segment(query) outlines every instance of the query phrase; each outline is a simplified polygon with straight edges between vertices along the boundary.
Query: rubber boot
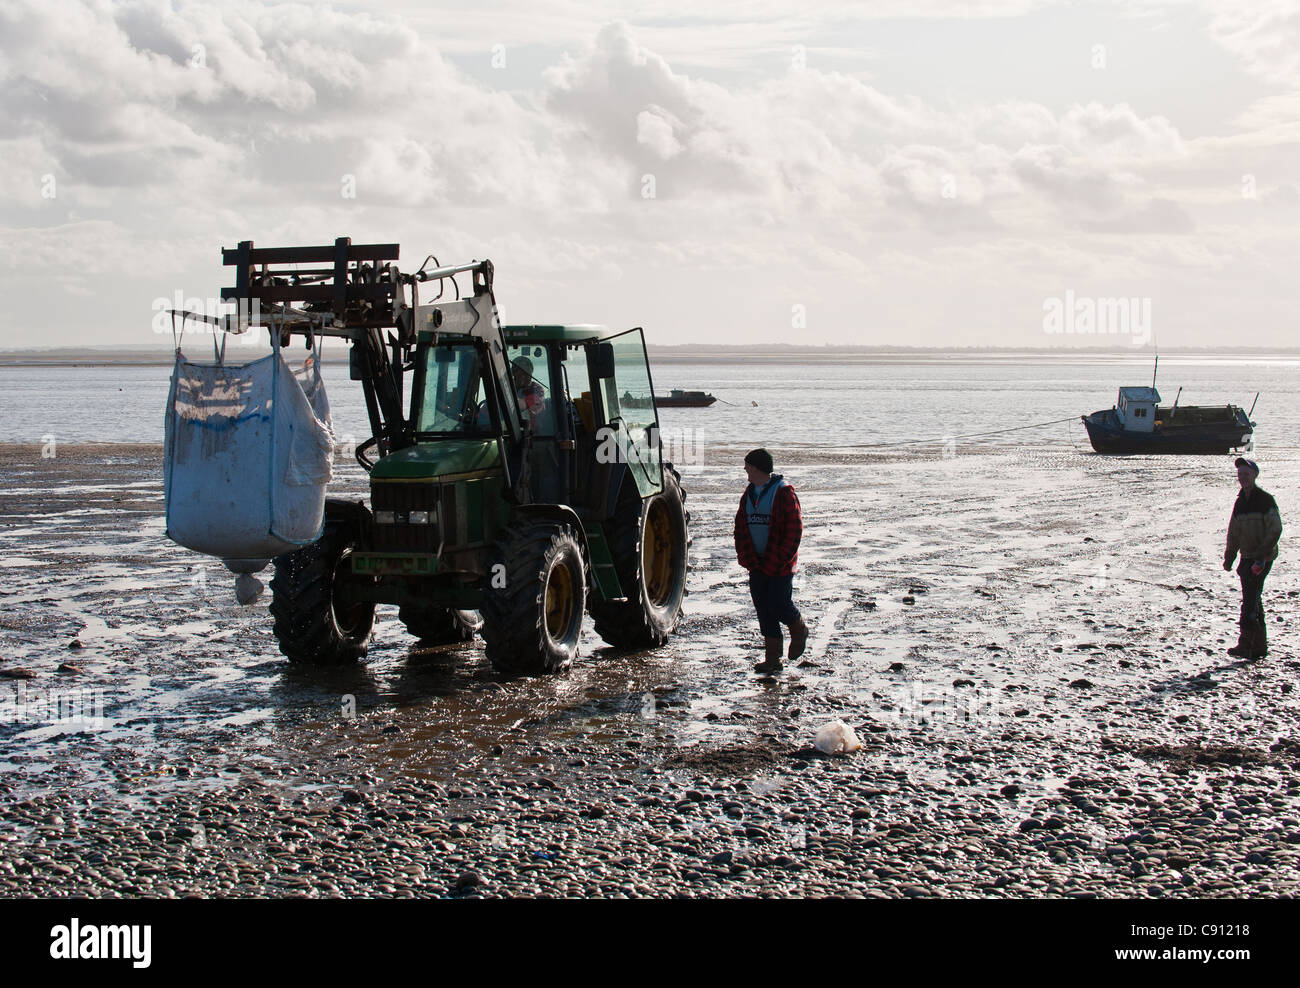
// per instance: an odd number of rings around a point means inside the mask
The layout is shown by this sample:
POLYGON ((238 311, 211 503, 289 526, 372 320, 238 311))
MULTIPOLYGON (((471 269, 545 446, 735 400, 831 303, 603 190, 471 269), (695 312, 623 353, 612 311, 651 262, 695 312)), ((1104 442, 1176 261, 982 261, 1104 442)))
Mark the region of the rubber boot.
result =
POLYGON ((1252 626, 1244 622, 1240 624, 1238 643, 1226 651, 1228 655, 1238 658, 1250 658, 1252 654, 1252 626))
POLYGON ((787 658, 792 662, 797 659, 805 652, 809 631, 801 617, 796 624, 790 626, 790 644, 787 658))
POLYGON ((782 637, 777 637, 765 637, 766 656, 764 661, 753 668, 755 672, 761 674, 770 674, 782 670, 782 656, 783 646, 782 637))
POLYGON ((1266 628, 1262 622, 1254 626, 1251 644, 1252 659, 1260 659, 1266 657, 1268 653, 1266 628))

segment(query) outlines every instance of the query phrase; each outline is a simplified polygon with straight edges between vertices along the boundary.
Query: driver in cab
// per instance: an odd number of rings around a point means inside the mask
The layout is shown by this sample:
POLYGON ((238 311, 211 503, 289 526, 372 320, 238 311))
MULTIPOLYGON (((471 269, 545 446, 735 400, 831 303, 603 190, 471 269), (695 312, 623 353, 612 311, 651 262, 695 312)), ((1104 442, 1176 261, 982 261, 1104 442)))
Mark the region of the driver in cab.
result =
POLYGON ((530 421, 534 422, 544 409, 544 390, 541 384, 533 378, 534 365, 530 359, 519 355, 512 363, 512 379, 520 412, 529 414, 530 421))

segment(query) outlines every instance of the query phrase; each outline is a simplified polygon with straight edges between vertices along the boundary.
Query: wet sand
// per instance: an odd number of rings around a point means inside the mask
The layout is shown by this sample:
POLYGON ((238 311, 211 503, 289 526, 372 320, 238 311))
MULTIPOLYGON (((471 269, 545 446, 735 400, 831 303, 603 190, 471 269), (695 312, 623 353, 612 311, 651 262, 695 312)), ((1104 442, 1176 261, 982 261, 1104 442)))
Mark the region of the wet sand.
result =
MULTIPOLYGON (((688 616, 676 638, 656 653, 614 654, 588 628, 576 667, 563 678, 499 681, 478 644, 439 650, 416 647, 389 608, 381 608, 369 659, 355 669, 322 673, 291 669, 278 654, 263 600, 241 609, 222 566, 164 539, 159 447, 119 446, 0 446, 0 739, 0 895, 273 896, 291 895, 876 896, 1291 896, 1300 888, 1300 755, 1292 630, 1300 615, 1287 535, 1265 591, 1273 653, 1261 662, 1239 663, 1224 654, 1235 639, 1236 577, 1221 571, 1222 533, 1234 495, 1229 458, 1107 458, 1064 447, 776 451, 803 501, 806 529, 796 596, 813 629, 806 663, 768 682, 749 673, 760 640, 730 536, 741 481, 730 449, 684 471, 695 541, 688 616), (809 748, 818 726, 838 716, 857 728, 865 749, 845 758, 820 758, 809 748)), ((1261 479, 1289 520, 1300 460, 1273 457, 1261 479)), ((344 464, 334 492, 364 494, 364 474, 344 464)))

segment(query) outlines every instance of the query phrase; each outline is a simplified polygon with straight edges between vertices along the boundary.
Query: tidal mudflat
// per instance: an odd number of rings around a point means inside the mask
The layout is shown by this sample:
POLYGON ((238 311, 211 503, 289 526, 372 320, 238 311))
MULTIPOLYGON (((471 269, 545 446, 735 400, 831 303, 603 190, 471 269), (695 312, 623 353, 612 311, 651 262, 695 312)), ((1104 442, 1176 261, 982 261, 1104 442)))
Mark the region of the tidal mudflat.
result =
MULTIPOLYGON (((806 525, 796 596, 814 629, 805 662, 768 681, 749 672, 760 638, 730 541, 743 449, 710 448, 705 463, 683 471, 695 531, 691 591, 681 632, 657 653, 613 654, 588 627, 576 666, 564 677, 500 681, 478 645, 422 650, 383 607, 368 660, 354 669, 324 673, 291 668, 278 654, 264 599, 241 608, 221 564, 174 546, 163 535, 160 447, 122 444, 0 447, 0 896, 933 896, 937 897, 1290 896, 1300 887, 1300 757, 1295 636, 1300 592, 1288 530, 1266 592, 1272 654, 1242 664, 1224 654, 1235 639, 1236 577, 1221 571, 1222 534, 1234 494, 1230 457, 1106 458, 1081 448, 777 449, 779 465, 801 493, 806 525), (831 759, 811 750, 816 727, 838 716, 856 728, 863 750, 831 759)), ((1260 478, 1291 523, 1300 457, 1279 451, 1260 478)), ((364 494, 365 476, 342 464, 337 493, 364 494)))

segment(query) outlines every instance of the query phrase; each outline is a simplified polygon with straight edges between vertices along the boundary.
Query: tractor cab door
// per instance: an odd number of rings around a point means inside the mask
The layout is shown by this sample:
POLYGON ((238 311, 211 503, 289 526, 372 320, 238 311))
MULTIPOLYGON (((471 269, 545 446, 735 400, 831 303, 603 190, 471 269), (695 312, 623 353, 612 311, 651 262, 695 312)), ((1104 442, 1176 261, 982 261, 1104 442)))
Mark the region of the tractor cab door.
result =
POLYGON ((588 345, 588 361, 597 431, 596 461, 598 465, 624 464, 642 498, 661 491, 663 487, 660 436, 651 377, 642 331, 638 328, 598 343, 588 345))
POLYGON ((568 460, 561 455, 560 442, 569 437, 561 432, 565 420, 560 416, 565 405, 562 369, 551 348, 533 343, 508 345, 506 353, 511 375, 512 392, 520 418, 531 433, 529 453, 530 467, 530 494, 535 502, 549 504, 567 503, 568 460))

